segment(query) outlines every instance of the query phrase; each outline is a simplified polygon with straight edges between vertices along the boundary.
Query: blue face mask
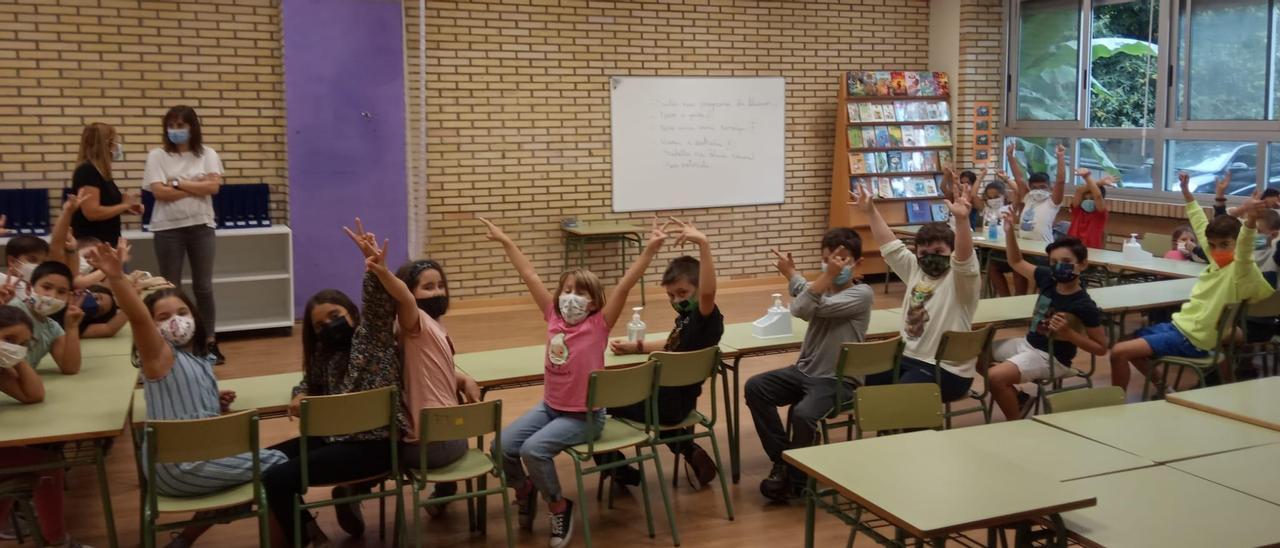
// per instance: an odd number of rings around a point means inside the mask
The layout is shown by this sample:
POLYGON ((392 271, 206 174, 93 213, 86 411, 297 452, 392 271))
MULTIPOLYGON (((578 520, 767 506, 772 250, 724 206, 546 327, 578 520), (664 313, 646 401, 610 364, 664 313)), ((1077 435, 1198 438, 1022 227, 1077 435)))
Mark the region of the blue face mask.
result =
POLYGON ((1093 213, 1096 209, 1096 202, 1092 199, 1086 199, 1081 202, 1081 209, 1088 213, 1093 213))
POLYGON ((1256 234, 1255 237, 1254 250, 1261 250, 1267 248, 1267 236, 1262 234, 1256 234))
POLYGON ((167 136, 171 142, 178 145, 185 144, 188 142, 190 135, 189 129, 167 129, 167 136))
MULTIPOLYGON (((833 279, 833 284, 838 286, 846 284, 852 279, 853 271, 852 265, 843 267, 840 273, 833 279)), ((826 272, 828 265, 824 262, 822 265, 823 272, 826 272)))
POLYGON ((92 292, 86 292, 83 303, 80 306, 84 313, 86 318, 92 318, 96 317, 100 310, 99 304, 95 296, 92 292))

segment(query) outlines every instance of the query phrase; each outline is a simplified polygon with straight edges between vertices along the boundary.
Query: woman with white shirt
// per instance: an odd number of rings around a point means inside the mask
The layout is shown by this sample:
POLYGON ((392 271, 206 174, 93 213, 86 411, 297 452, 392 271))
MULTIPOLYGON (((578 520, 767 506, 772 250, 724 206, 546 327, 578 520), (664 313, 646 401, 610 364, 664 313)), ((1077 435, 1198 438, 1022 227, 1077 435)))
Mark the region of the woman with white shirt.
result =
POLYGON ((212 284, 212 276, 215 253, 215 216, 211 197, 219 191, 223 169, 218 155, 213 149, 203 145, 200 122, 193 107, 179 105, 170 109, 163 118, 163 147, 151 149, 145 164, 142 189, 153 194, 155 202, 150 221, 150 229, 154 236, 156 255, 161 275, 181 289, 184 258, 189 258, 192 271, 193 294, 204 324, 209 326, 209 348, 219 364, 226 362, 214 342, 215 306, 212 284))

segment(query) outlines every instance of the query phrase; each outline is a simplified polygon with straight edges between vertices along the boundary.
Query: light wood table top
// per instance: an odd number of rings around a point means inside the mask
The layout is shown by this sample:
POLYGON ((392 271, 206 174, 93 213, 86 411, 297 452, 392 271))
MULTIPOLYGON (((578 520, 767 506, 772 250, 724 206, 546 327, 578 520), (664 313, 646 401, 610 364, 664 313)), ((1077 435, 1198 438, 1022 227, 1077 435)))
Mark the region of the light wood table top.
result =
POLYGON ((1095 505, 1096 501, 1088 491, 1056 480, 1021 463, 996 457, 987 452, 978 450, 957 438, 932 431, 924 431, 790 450, 783 453, 786 460, 838 492, 917 537, 933 538, 954 532, 1007 523, 1095 505))
POLYGON ((1154 401, 1037 416, 1033 420, 1050 425, 1159 463, 1163 463, 1280 442, 1280 432, 1233 420, 1162 401, 1154 401))
POLYGON ((1062 481, 1152 466, 1153 462, 1120 450, 1050 426, 1032 421, 1019 420, 951 429, 939 434, 954 439, 969 447, 990 454, 992 458, 1011 460, 1040 471, 1056 480, 1062 481))
POLYGON ((1280 380, 1279 376, 1204 388, 1171 394, 1166 397, 1169 402, 1221 416, 1275 430, 1280 430, 1280 380))
POLYGON ((623 222, 584 222, 572 227, 561 226, 562 231, 580 237, 635 234, 643 234, 650 229, 623 222))
POLYGON ((132 393, 138 374, 127 355, 119 355, 84 359, 80 372, 74 375, 62 375, 49 357, 38 370, 45 388, 45 397, 42 403, 25 405, 7 397, 0 397, 0 447, 18 446, 54 442, 114 437, 123 431, 132 393))
POLYGON ((1178 305, 1189 300, 1192 289, 1198 280, 1193 277, 1141 283, 1120 285, 1088 289, 1089 294, 1099 306, 1108 313, 1166 307, 1178 305))
MULTIPOLYGON (((512 384, 541 382, 544 374, 546 345, 530 345, 489 351, 462 353, 455 356, 455 365, 473 377, 482 388, 512 384)), ((606 348, 604 355, 606 368, 622 367, 641 364, 647 360, 648 354, 636 354, 616 355, 606 348)), ((652 346, 654 350, 661 350, 667 339, 669 332, 647 334, 645 339, 646 347, 652 346)))
MULTIPOLYGON (((754 336, 751 322, 738 323, 726 325, 720 344, 726 355, 731 356, 777 350, 799 349, 807 330, 808 322, 792 316, 792 334, 788 336, 768 338, 761 338, 754 336)), ((900 331, 903 323, 900 311, 896 309, 874 309, 871 313, 865 338, 889 338, 897 335, 900 331)))
MULTIPOLYGON (((1097 506, 1066 512, 1062 516, 1071 533, 1093 545, 1113 547, 1156 548, 1248 547, 1272 545, 1280 539, 1280 507, 1167 466, 1152 467, 1066 482, 1097 496, 1097 506)), ((1267 466, 1274 470, 1274 460, 1267 466)))
MULTIPOLYGON (((286 413, 292 397, 292 388, 300 382, 302 377, 301 371, 270 375, 222 380, 218 380, 218 389, 223 390, 231 390, 236 392, 236 398, 230 407, 232 412, 254 409, 261 415, 278 415, 286 413)), ((146 405, 143 388, 134 390, 132 409, 132 421, 136 424, 146 421, 146 405)))
POLYGON ((109 356, 131 355, 133 342, 131 327, 127 323, 114 337, 106 338, 80 338, 81 359, 109 356))
POLYGON ((1280 506, 1280 473, 1275 464, 1280 461, 1280 445, 1273 444, 1175 462, 1167 465, 1224 486, 1262 499, 1280 506))

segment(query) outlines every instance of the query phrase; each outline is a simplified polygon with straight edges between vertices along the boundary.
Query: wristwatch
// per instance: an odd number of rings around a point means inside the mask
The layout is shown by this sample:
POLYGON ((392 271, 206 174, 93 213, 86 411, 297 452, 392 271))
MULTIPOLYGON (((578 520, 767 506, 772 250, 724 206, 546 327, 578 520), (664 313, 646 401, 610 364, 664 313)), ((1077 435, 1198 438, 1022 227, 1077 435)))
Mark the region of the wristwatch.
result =
POLYGON ((180 180, 176 178, 173 179, 168 182, 170 186, 175 189, 180 188, 180 180))

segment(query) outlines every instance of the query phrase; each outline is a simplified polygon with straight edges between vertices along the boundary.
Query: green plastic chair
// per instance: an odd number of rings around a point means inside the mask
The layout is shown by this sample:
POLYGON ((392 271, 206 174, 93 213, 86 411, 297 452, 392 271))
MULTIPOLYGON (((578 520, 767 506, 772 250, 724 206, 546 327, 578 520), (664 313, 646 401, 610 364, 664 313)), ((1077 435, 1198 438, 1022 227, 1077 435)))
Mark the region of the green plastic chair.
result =
POLYGON ((206 419, 162 421, 147 421, 144 426, 146 445, 145 469, 147 478, 155 478, 157 464, 203 461, 249 453, 252 458, 252 478, 249 482, 209 495, 193 497, 171 497, 158 494, 154 481, 145 481, 141 517, 143 547, 155 548, 156 534, 162 531, 179 529, 192 525, 219 523, 254 517, 258 519, 261 545, 266 546, 270 543, 268 510, 265 493, 261 483, 261 464, 259 460, 258 419, 256 411, 250 410, 206 419), (250 505, 244 512, 158 524, 160 514, 189 513, 228 509, 246 504, 250 505))
MULTIPOLYGON (((710 417, 695 409, 683 420, 675 424, 658 424, 659 433, 677 431, 686 433, 663 436, 653 442, 658 446, 707 438, 710 442, 725 505, 727 518, 731 521, 735 519, 714 428, 717 422, 716 385, 713 378, 721 361, 719 347, 711 347, 706 349, 689 352, 655 352, 650 355, 650 359, 656 361, 659 368, 659 387, 680 387, 703 383, 710 378, 710 417)), ((674 458, 672 486, 677 485, 680 457, 678 452, 674 458)), ((658 416, 655 410, 653 416, 658 416)))
MULTIPOLYGON (((1090 365, 1086 371, 1066 363, 1070 371, 1060 375, 1054 366, 1049 368, 1049 377, 1035 381, 1037 391, 1035 396, 1022 411, 1022 416, 1026 417, 1046 409, 1046 398, 1051 395, 1064 392, 1093 388, 1092 376, 1096 369, 1096 356, 1090 354, 1090 365), (1063 382, 1072 379, 1080 379, 1082 383, 1068 385, 1063 382)), ((1070 328, 1083 335, 1085 328, 1079 319, 1073 315, 1068 315, 1070 328)), ((1054 351, 1056 340, 1051 332, 1048 337, 1048 352, 1051 357, 1055 356, 1054 351)), ((1057 364, 1056 357, 1051 359, 1057 364)))
POLYGON ((1046 399, 1046 412, 1050 414, 1108 406, 1126 404, 1126 398, 1125 389, 1116 386, 1086 388, 1057 393, 1048 395, 1046 399))
MULTIPOLYGON (((1235 345, 1231 338, 1234 327, 1239 321, 1240 314, 1244 307, 1241 303, 1226 304, 1220 313, 1216 326, 1216 338, 1219 342, 1206 358, 1192 358, 1165 356, 1154 357, 1150 360, 1149 373, 1144 376, 1142 399, 1162 398, 1170 385, 1169 380, 1170 369, 1177 368, 1178 372, 1171 385, 1176 387, 1187 370, 1194 373, 1197 379, 1196 387, 1204 386, 1206 375, 1221 362, 1232 363, 1235 345), (1159 386, 1151 381, 1151 376, 1163 366, 1162 380, 1159 386), (1149 387, 1155 391, 1149 392, 1149 387)), ((1223 383, 1231 382, 1232 378, 1223 378, 1223 383)), ((1228 377, 1232 368, 1227 367, 1228 377)))
POLYGON ((1145 251, 1149 252, 1156 257, 1162 257, 1173 248, 1170 235, 1166 233, 1156 233, 1146 232, 1142 234, 1141 243, 1145 251))
MULTIPOLYGON (((851 438, 856 421, 854 410, 856 396, 846 393, 842 389, 840 379, 859 377, 891 371, 893 372, 893 382, 897 383, 904 342, 901 337, 896 337, 876 341, 843 343, 836 369, 836 377, 831 381, 836 383, 835 403, 831 411, 819 422, 823 443, 831 443, 830 431, 841 428, 846 429, 847 437, 851 438)), ((867 387, 859 387, 853 393, 862 390, 867 387)))
MULTIPOLYGON (((487 496, 498 495, 502 496, 508 548, 514 546, 515 538, 512 526, 510 503, 500 454, 485 452, 484 435, 493 433, 495 442, 493 447, 501 447, 500 434, 502 423, 502 400, 440 408, 422 408, 419 413, 419 462, 427 462, 427 443, 476 438, 476 448, 470 450, 460 459, 449 465, 434 469, 422 469, 406 468, 405 473, 413 484, 412 531, 415 546, 421 547, 420 511, 429 505, 446 503, 466 498, 470 507, 472 500, 479 498, 482 507, 487 496), (466 481, 466 492, 448 496, 421 498, 429 483, 446 483, 466 481), (486 479, 490 474, 498 478, 498 487, 487 488, 486 479), (478 490, 473 489, 472 479, 478 481, 478 490)), ((486 526, 482 511, 478 520, 469 512, 473 531, 485 532, 486 526)))
POLYGON ((594 421, 588 421, 589 429, 588 442, 564 449, 573 459, 579 500, 578 505, 586 546, 592 546, 587 499, 583 496, 585 475, 604 471, 635 463, 639 466, 646 521, 650 539, 655 537, 648 487, 645 475, 644 462, 651 461, 658 478, 658 482, 675 547, 680 545, 679 536, 655 439, 658 432, 655 408, 655 396, 660 376, 658 362, 652 359, 643 364, 627 368, 592 372, 589 379, 587 401, 587 409, 621 407, 644 401, 646 417, 643 425, 607 417, 602 426, 596 426, 594 421), (633 447, 637 456, 600 464, 584 466, 596 454, 619 451, 633 447))
POLYGON ((976 359, 975 367, 984 382, 980 392, 971 388, 968 392, 968 397, 975 401, 978 405, 952 410, 953 402, 944 402, 944 410, 945 427, 950 430, 952 417, 978 412, 982 413, 984 423, 991 423, 991 408, 988 402, 989 392, 987 378, 987 371, 990 359, 990 346, 995 331, 990 325, 980 329, 971 331, 948 331, 943 334, 935 354, 935 362, 934 375, 936 384, 941 385, 942 361, 961 362, 976 359))
MULTIPOLYGON (((1251 362, 1253 357, 1263 356, 1262 374, 1270 376, 1277 374, 1277 369, 1280 365, 1280 337, 1273 336, 1270 340, 1254 343, 1244 343, 1242 349, 1236 354, 1237 364, 1248 358, 1251 362)), ((1255 303, 1246 303, 1241 320, 1241 324, 1247 331, 1249 324, 1246 319, 1250 317, 1275 317, 1280 316, 1280 292, 1276 292, 1266 299, 1255 303)))
POLYGON ((383 387, 366 391, 344 394, 304 397, 300 403, 300 452, 302 488, 300 495, 294 498, 292 510, 294 523, 293 536, 295 547, 302 548, 302 528, 301 513, 305 510, 372 499, 384 500, 394 496, 396 504, 396 532, 398 538, 403 520, 402 484, 398 456, 399 431, 396 415, 400 400, 395 387, 383 387), (311 487, 324 487, 329 485, 314 484, 310 482, 308 439, 314 437, 342 436, 378 429, 388 427, 389 433, 387 442, 390 446, 391 461, 388 473, 341 483, 345 485, 378 482, 378 492, 307 502, 303 498, 311 487), (386 490, 386 481, 394 483, 394 490, 386 490))

